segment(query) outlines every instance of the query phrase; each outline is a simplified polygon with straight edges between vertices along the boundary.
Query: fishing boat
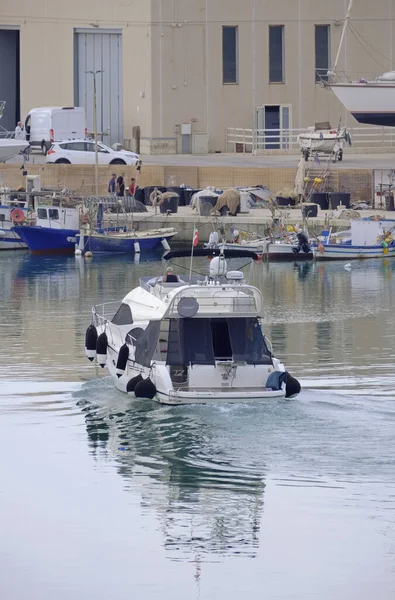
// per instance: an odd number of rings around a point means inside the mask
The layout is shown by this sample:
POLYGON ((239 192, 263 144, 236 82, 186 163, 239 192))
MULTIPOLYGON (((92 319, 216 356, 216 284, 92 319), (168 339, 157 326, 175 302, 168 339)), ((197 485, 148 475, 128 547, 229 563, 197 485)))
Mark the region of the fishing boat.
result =
POLYGON ((20 224, 13 227, 12 231, 16 233, 26 245, 32 254, 45 254, 49 253, 66 254, 74 255, 76 240, 76 236, 79 232, 80 224, 80 208, 70 207, 60 201, 55 204, 48 204, 38 205, 35 212, 35 225, 29 225, 20 224))
POLYGON ((129 230, 117 230, 106 228, 93 233, 87 232, 77 233, 76 238, 78 249, 83 253, 89 251, 93 253, 132 253, 156 250, 162 246, 165 250, 169 250, 168 240, 172 239, 177 233, 177 229, 171 228, 154 229, 143 231, 129 230))
POLYGON ((324 154, 332 157, 333 162, 342 161, 343 157, 343 148, 346 143, 351 144, 351 137, 349 131, 344 127, 332 128, 329 123, 316 123, 315 126, 310 127, 304 132, 298 135, 298 141, 301 152, 305 160, 316 154, 324 154))
POLYGON ((351 224, 350 233, 346 232, 349 240, 345 241, 341 237, 333 238, 327 235, 327 239, 312 246, 315 259, 320 261, 325 260, 344 260, 374 258, 386 258, 391 256, 395 256, 395 243, 392 236, 395 230, 395 220, 375 220, 362 218, 360 219, 352 219, 351 224))
POLYGON ((20 237, 33 254, 65 254, 72 255, 76 253, 94 252, 103 253, 132 253, 147 250, 153 250, 162 245, 165 250, 169 250, 168 240, 176 235, 178 231, 173 228, 150 230, 142 232, 130 231, 123 225, 112 227, 101 227, 96 229, 99 207, 98 203, 88 201, 70 204, 70 199, 58 199, 56 205, 46 204, 39 205, 36 210, 36 221, 34 226, 13 226, 13 231, 20 237))
MULTIPOLYGON (((169 266, 156 277, 141 277, 139 286, 131 291, 119 302, 102 304, 92 307, 92 322, 86 331, 85 348, 87 357, 102 367, 106 365, 119 391, 133 393, 135 397, 153 399, 160 403, 173 405, 199 403, 258 401, 296 396, 300 390, 300 383, 288 373, 280 360, 274 357, 271 346, 262 329, 263 298, 260 291, 245 282, 242 271, 228 271, 228 259, 258 260, 257 254, 247 250, 225 250, 196 248, 194 255, 211 258, 208 275, 192 276, 192 257, 189 275, 184 277, 176 275, 169 266)), ((167 265, 174 258, 191 257, 191 251, 180 250, 167 253, 164 257, 167 265)))
POLYGON ((313 254, 307 236, 302 240, 298 238, 298 233, 287 233, 287 236, 282 235, 280 239, 265 237, 261 237, 250 235, 242 236, 239 231, 235 229, 231 229, 232 242, 219 241, 219 234, 215 231, 210 233, 209 242, 205 244, 205 248, 220 248, 228 250, 237 249, 241 250, 245 249, 259 254, 263 260, 274 261, 278 261, 313 260, 313 254))

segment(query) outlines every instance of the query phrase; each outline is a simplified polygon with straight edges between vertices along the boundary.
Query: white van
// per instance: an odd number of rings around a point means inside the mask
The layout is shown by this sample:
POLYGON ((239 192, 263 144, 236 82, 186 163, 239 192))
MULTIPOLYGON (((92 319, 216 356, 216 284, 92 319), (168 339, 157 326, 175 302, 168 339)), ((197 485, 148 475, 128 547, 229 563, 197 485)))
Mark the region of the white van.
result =
POLYGON ((45 155, 53 142, 84 138, 87 132, 86 125, 85 109, 81 107, 44 107, 32 109, 27 115, 24 128, 26 133, 26 139, 32 147, 40 147, 45 155))

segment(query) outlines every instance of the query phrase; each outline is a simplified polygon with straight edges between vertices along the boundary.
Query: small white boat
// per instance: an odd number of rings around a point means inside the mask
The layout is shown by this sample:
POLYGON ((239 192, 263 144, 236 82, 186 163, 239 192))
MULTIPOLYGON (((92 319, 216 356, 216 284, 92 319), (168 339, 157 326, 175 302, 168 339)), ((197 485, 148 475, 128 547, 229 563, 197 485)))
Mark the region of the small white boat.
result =
MULTIPOLYGON (((245 282, 241 271, 227 271, 227 259, 240 258, 258 259, 257 254, 244 250, 195 249, 195 254, 212 258, 209 276, 180 277, 171 273, 164 276, 142 278, 138 287, 127 294, 122 301, 92 307, 92 322, 86 333, 86 354, 90 360, 96 360, 101 367, 107 366, 118 390, 133 394, 139 398, 149 398, 163 404, 178 404, 258 401, 275 398, 291 398, 300 392, 300 383, 288 373, 281 361, 273 356, 270 343, 263 333, 261 319, 263 304, 261 291, 245 282)), ((190 256, 190 252, 176 251, 167 253, 165 260, 190 256)))
POLYGON ((29 146, 29 143, 24 140, 18 140, 7 138, 0 138, 0 162, 5 162, 10 159, 26 150, 29 146))
MULTIPOLYGON (((16 140, 11 137, 12 133, 7 131, 4 127, 0 126, 0 162, 5 162, 10 159, 26 150, 29 146, 29 143, 25 140, 16 140)), ((5 101, 0 101, 0 120, 2 117, 5 109, 6 103, 5 101)))
POLYGON ((395 256, 395 244, 393 238, 395 227, 395 220, 352 219, 350 232, 344 232, 349 238, 346 243, 340 236, 334 239, 330 237, 326 240, 312 246, 315 260, 344 260, 374 258, 386 258, 391 256, 395 256))
POLYGON ((204 246, 208 248, 221 248, 229 250, 236 249, 242 250, 243 249, 255 252, 261 256, 262 260, 277 261, 311 260, 313 256, 310 245, 300 244, 296 235, 288 235, 288 239, 273 240, 269 238, 260 238, 240 239, 239 232, 235 230, 231 233, 235 240, 241 240, 230 242, 219 242, 219 237, 217 232, 211 232, 209 242, 204 246))
POLYGON ((298 136, 299 147, 306 161, 315 153, 332 156, 334 162, 337 160, 342 161, 343 155, 343 147, 345 143, 351 144, 351 139, 350 134, 346 127, 336 129, 330 126, 328 122, 324 124, 317 124, 309 128, 298 136))

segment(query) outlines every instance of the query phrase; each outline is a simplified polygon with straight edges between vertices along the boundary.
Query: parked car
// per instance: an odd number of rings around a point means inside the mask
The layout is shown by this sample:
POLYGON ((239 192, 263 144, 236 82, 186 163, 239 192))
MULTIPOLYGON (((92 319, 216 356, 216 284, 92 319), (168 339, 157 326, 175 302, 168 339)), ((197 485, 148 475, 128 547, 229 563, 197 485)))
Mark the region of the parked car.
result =
POLYGON ((63 140, 67 140, 80 139, 86 137, 86 124, 85 109, 81 107, 44 107, 32 109, 26 117, 24 129, 26 133, 26 139, 30 144, 31 147, 40 147, 44 155, 46 155, 53 142, 59 142, 63 140))
MULTIPOLYGON (((64 141, 52 144, 47 154, 47 163, 56 164, 95 164, 95 145, 94 140, 86 139, 64 141)), ((98 142, 98 161, 99 165, 136 165, 140 160, 139 155, 133 152, 122 150, 117 151, 101 142, 98 142)))

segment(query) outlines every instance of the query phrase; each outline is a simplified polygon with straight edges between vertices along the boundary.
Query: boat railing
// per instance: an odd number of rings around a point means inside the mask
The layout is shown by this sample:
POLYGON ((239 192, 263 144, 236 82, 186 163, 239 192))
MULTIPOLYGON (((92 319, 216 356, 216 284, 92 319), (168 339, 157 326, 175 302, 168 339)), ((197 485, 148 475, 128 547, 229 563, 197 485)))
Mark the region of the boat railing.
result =
POLYGON ((120 301, 112 301, 96 305, 92 309, 92 313, 99 318, 105 320, 111 320, 120 306, 120 301))
MULTIPOLYGON (((300 129, 251 129, 228 127, 226 131, 226 151, 230 153, 239 153, 257 155, 264 155, 265 153, 296 154, 300 152, 299 135, 307 131, 307 127, 300 129)), ((347 148, 347 154, 353 154, 363 149, 371 151, 384 152, 391 152, 395 147, 395 127, 366 126, 356 127, 346 127, 351 136, 352 146, 347 148)))

